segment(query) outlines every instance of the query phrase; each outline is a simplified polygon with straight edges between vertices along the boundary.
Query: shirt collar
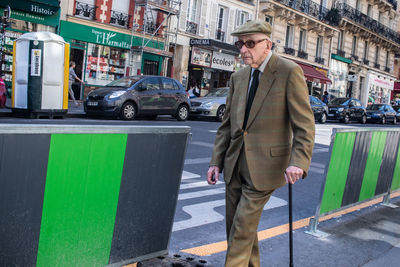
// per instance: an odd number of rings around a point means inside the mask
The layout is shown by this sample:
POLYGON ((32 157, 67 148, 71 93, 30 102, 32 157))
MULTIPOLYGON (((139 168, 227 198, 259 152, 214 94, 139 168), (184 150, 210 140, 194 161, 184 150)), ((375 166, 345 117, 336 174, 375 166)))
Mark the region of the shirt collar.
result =
MULTIPOLYGON (((257 68, 259 71, 263 73, 272 55, 272 51, 270 51, 267 56, 264 60, 262 64, 257 68)), ((252 68, 252 73, 255 69, 252 68)))

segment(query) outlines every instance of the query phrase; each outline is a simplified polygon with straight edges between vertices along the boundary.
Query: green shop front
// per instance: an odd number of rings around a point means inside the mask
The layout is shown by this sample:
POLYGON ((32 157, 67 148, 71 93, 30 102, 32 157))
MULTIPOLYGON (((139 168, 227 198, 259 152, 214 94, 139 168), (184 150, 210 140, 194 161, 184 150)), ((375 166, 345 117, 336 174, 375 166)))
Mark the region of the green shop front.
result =
MULTIPOLYGON (((82 99, 95 87, 104 86, 114 80, 130 75, 142 74, 147 75, 159 75, 162 68, 163 57, 149 53, 144 52, 141 60, 135 68, 135 63, 138 59, 132 54, 129 62, 130 48, 133 46, 142 46, 142 38, 122 33, 75 23, 67 21, 60 21, 60 34, 65 40, 71 44, 70 60, 76 63, 75 71, 78 77, 81 77, 85 83, 84 90, 81 90, 79 83, 73 84, 73 89, 78 99, 82 99), (133 62, 132 67, 128 63, 133 62)), ((150 41, 148 46, 153 48, 164 49, 163 44, 155 41, 150 41)))
POLYGON ((55 33, 57 33, 60 19, 60 8, 58 0, 50 0, 44 1, 38 0, 34 1, 24 0, 15 0, 11 1, 7 0, 0 0, 0 14, 2 15, 6 6, 9 6, 11 10, 10 22, 9 26, 5 29, 4 36, 4 47, 3 51, 4 55, 4 61, 2 65, 2 71, 5 77, 6 87, 11 95, 12 72, 13 50, 13 41, 18 38, 23 34, 27 32, 34 32, 45 31, 55 33))

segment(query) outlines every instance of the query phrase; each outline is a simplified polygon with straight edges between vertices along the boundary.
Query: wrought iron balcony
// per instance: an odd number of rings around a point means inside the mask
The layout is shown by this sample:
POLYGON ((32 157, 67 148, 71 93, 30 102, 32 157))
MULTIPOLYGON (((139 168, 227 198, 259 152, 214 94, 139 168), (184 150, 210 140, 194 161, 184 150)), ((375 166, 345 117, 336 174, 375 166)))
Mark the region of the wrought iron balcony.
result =
POLYGON ((110 25, 111 24, 112 24, 124 27, 128 27, 129 17, 129 15, 121 12, 115 11, 111 11, 110 25))
POLYGON ((316 57, 315 60, 315 62, 320 64, 324 65, 324 58, 320 57, 316 57))
POLYGON ((393 7, 393 9, 397 11, 397 1, 395 0, 388 0, 388 1, 393 7))
POLYGON ((157 26, 156 23, 155 23, 152 21, 147 21, 146 25, 145 26, 145 32, 151 34, 152 34, 157 30, 157 26))
POLYGON ((95 17, 95 8, 97 8, 93 5, 91 5, 77 1, 76 0, 75 16, 80 17, 82 17, 90 19, 94 19, 95 17))
POLYGON ((324 20, 329 10, 321 5, 309 0, 275 0, 287 6, 307 14, 319 20, 324 20))
POLYGON ((389 67, 385 67, 384 71, 385 69, 385 72, 391 72, 391 69, 389 67))
POLYGON ((374 65, 375 68, 380 69, 380 64, 376 63, 374 65))
POLYGON ((359 59, 360 58, 356 55, 352 54, 351 57, 352 60, 358 61, 359 59))
POLYGON ((364 58, 363 61, 363 62, 365 65, 369 65, 369 60, 364 58))
POLYGON ((215 37, 216 39, 221 41, 224 42, 225 40, 225 32, 219 29, 216 31, 216 37, 215 37))
POLYGON ((337 55, 343 57, 347 56, 346 55, 345 51, 338 49, 337 50, 337 55))
POLYGON ((295 54, 295 49, 288 47, 284 47, 284 53, 290 55, 294 56, 295 54))
POLYGON ((341 16, 351 20, 365 27, 381 36, 382 36, 395 42, 400 44, 400 34, 370 17, 356 9, 344 3, 336 3, 335 6, 341 16))
POLYGON ((187 21, 186 26, 186 32, 192 34, 196 35, 197 34, 198 24, 190 21, 187 21))
POLYGON ((300 50, 299 50, 297 54, 297 55, 299 58, 308 59, 308 53, 304 51, 300 50))

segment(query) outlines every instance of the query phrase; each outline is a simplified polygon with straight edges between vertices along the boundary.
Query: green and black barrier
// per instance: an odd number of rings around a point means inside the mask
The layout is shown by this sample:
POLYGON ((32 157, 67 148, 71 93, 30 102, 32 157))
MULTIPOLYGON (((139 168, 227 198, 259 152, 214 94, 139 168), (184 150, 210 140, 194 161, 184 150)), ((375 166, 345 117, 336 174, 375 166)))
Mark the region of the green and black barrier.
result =
POLYGON ((390 192, 400 189, 400 159, 399 152, 400 129, 392 128, 383 128, 379 129, 333 129, 329 151, 330 157, 327 165, 325 169, 325 183, 323 184, 320 203, 317 208, 315 216, 310 222, 309 233, 315 233, 319 218, 337 211, 380 196, 388 196, 390 192))
POLYGON ((155 127, 51 125, 2 125, 0 131, 0 266, 102 266, 118 263, 128 263, 161 255, 167 253, 184 161, 189 127, 155 127))

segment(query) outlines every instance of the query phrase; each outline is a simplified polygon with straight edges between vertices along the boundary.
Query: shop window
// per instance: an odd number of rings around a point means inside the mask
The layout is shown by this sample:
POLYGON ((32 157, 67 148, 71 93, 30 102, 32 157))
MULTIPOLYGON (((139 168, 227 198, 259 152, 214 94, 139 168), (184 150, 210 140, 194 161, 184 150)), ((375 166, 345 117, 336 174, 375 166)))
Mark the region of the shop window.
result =
POLYGON ((96 85, 105 85, 112 81, 123 77, 125 72, 125 60, 127 56, 127 52, 123 50, 95 44, 89 43, 88 45, 86 73, 86 83, 96 85))

